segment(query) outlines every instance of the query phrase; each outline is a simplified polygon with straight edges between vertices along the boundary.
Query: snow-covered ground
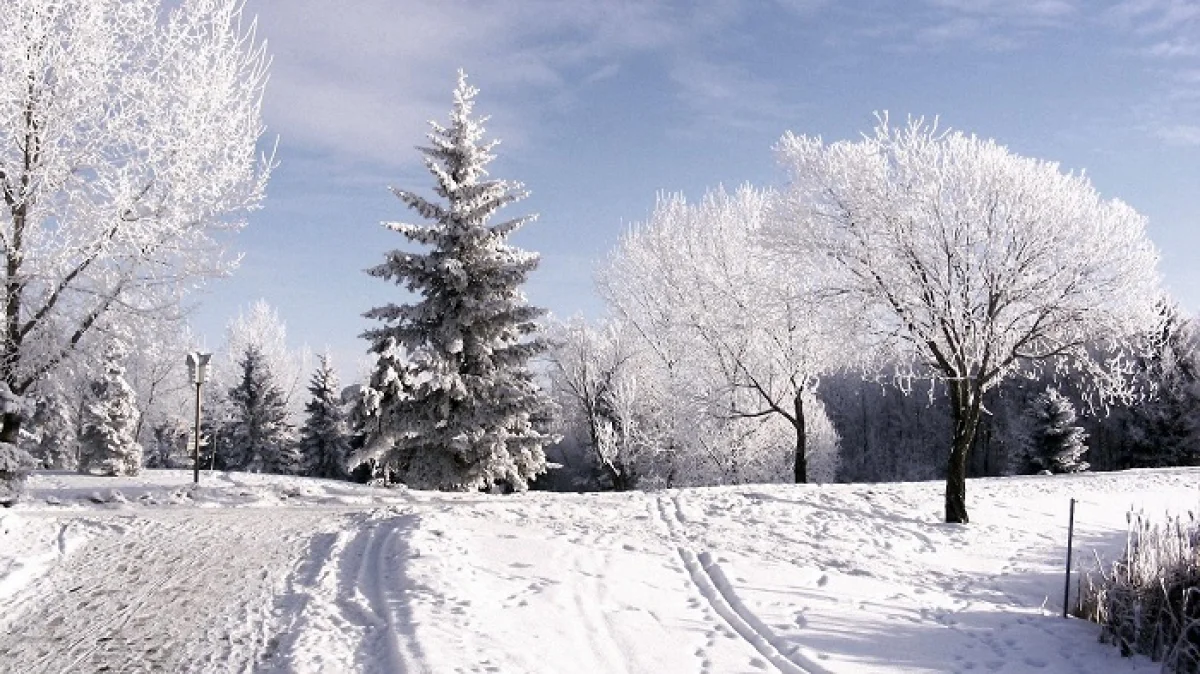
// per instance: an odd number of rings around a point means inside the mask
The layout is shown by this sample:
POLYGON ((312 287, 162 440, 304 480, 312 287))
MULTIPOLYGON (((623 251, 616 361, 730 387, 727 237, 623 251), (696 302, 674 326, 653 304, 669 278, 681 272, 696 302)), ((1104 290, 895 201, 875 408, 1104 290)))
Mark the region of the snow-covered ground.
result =
POLYGON ((197 489, 186 471, 150 471, 140 478, 102 478, 53 473, 34 476, 30 498, 0 515, 0 671, 7 672, 541 672, 1081 672, 1155 672, 1158 666, 1144 659, 1122 659, 1114 648, 1099 644, 1095 625, 1061 618, 1068 499, 1077 497, 1076 558, 1086 563, 1121 549, 1126 513, 1132 505, 1153 516, 1196 508, 1200 470, 1163 470, 1077 476, 972 480, 968 492, 973 524, 940 524, 941 483, 807 486, 761 485, 622 494, 489 496, 385 490, 328 481, 240 474, 205 474, 197 489))

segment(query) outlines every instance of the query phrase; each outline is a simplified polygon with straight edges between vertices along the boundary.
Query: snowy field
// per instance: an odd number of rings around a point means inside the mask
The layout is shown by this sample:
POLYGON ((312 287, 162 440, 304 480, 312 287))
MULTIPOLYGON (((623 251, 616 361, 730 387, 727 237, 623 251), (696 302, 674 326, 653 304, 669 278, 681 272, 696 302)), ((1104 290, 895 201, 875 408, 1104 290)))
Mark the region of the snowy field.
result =
POLYGON ((1144 659, 1122 659, 1114 648, 1097 643, 1097 626, 1060 618, 1068 500, 1078 497, 1076 558, 1087 562, 1122 548, 1126 513, 1132 505, 1151 515, 1195 509, 1199 471, 1177 469, 1093 475, 974 480, 969 485, 972 525, 941 524, 942 484, 726 487, 626 494, 489 496, 385 490, 328 481, 243 474, 205 474, 198 490, 184 471, 150 471, 138 478, 94 478, 61 473, 35 475, 30 498, 0 516, 0 672, 80 672, 698 672, 1156 672, 1157 666, 1144 659))

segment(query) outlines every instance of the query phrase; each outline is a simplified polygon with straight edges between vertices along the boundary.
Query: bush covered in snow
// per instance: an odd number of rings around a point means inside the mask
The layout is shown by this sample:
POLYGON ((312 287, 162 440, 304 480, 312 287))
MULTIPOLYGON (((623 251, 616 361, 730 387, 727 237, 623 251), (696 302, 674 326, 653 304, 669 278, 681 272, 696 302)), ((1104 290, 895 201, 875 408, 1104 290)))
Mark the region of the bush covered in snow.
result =
POLYGON ((1082 579, 1077 616, 1102 624, 1101 641, 1118 645, 1123 655, 1143 654, 1163 663, 1164 671, 1200 673, 1200 524, 1190 512, 1187 517, 1168 517, 1164 523, 1154 523, 1140 514, 1130 512, 1125 555, 1109 568, 1099 568, 1082 579))
POLYGON ((33 471, 37 464, 36 460, 25 451, 10 443, 0 443, 0 505, 10 505, 19 499, 24 490, 24 484, 29 474, 33 471))

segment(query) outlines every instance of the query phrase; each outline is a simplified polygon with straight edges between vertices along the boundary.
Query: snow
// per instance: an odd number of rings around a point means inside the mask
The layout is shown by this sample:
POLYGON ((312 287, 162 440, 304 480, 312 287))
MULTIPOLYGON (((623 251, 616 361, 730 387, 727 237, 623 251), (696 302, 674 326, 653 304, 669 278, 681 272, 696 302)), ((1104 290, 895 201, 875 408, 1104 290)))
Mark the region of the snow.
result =
POLYGON ((146 471, 139 477, 106 478, 59 472, 35 473, 26 501, 0 513, 0 672, 124 671, 403 672, 1075 672, 1158 672, 1158 665, 1098 643, 1096 625, 1060 617, 1068 499, 1078 498, 1075 558, 1085 565, 1120 552, 1130 506, 1153 516, 1194 509, 1198 497, 1196 468, 970 481, 971 525, 941 524, 942 483, 873 485, 758 485, 614 494, 453 494, 385 489, 317 479, 232 473, 204 473, 198 488, 187 471, 146 471))

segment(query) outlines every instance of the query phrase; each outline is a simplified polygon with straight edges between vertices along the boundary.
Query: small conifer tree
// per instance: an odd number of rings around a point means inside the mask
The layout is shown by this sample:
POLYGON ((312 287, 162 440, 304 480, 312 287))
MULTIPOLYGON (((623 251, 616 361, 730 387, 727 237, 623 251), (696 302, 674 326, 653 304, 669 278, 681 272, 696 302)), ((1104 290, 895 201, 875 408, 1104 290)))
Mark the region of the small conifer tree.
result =
POLYGON ((1159 333, 1154 336, 1150 353, 1138 361, 1141 378, 1153 388, 1153 394, 1125 409, 1122 428, 1124 463, 1130 467, 1161 467, 1200 464, 1200 335, 1195 320, 1183 316, 1178 308, 1164 303, 1161 307, 1163 318, 1159 333))
POLYGON ((79 442, 74 407, 61 392, 55 391, 39 401, 34 418, 34 425, 38 428, 40 436, 35 449, 31 451, 44 468, 58 470, 75 470, 78 465, 78 448, 79 442))
POLYGON ((309 476, 334 479, 345 479, 347 475, 346 465, 350 449, 347 425, 341 403, 338 379, 328 355, 323 355, 320 359, 318 368, 312 376, 308 389, 312 397, 306 405, 307 418, 300 432, 300 449, 304 458, 305 474, 309 476))
POLYGON ((489 225, 489 220, 499 209, 526 196, 519 184, 486 177, 496 143, 483 141, 485 120, 471 114, 477 91, 460 71, 448 127, 431 121, 430 146, 419 149, 436 181, 434 201, 408 191, 393 190, 397 196, 429 223, 388 223, 388 228, 429 249, 425 254, 395 249, 368 274, 398 283, 421 297, 415 304, 379 306, 364 314, 385 324, 364 333, 378 359, 368 392, 363 396, 376 420, 359 461, 374 461, 379 470, 413 487, 451 490, 481 489, 501 486, 523 491, 533 478, 547 469, 543 447, 554 439, 546 427, 553 404, 536 384, 527 363, 548 346, 534 336, 544 310, 529 305, 520 287, 538 263, 539 255, 509 245, 508 237, 534 216, 520 217, 489 225))
POLYGON ((146 468, 168 469, 177 467, 190 466, 190 455, 187 455, 188 441, 191 435, 191 430, 185 421, 175 416, 168 416, 152 427, 152 438, 150 448, 146 455, 146 468), (183 461, 184 455, 188 456, 189 461, 183 461))
POLYGON ((275 384, 272 373, 262 353, 256 345, 247 346, 240 362, 240 380, 228 393, 232 416, 227 429, 227 445, 224 460, 225 467, 230 470, 284 474, 298 474, 301 468, 300 456, 294 441, 292 430, 287 421, 286 403, 281 389, 275 384))
POLYGON ((125 351, 120 344, 113 342, 105 349, 103 371, 90 384, 83 412, 83 428, 79 438, 80 446, 79 470, 86 473, 96 471, 107 476, 136 475, 142 469, 143 449, 135 438, 138 415, 135 392, 126 380, 123 362, 125 351))
POLYGON ((1087 436, 1083 428, 1075 425, 1076 415, 1073 404, 1056 389, 1051 387, 1034 399, 1030 410, 1031 426, 1027 450, 1027 472, 1072 473, 1086 471, 1090 465, 1082 459, 1087 450, 1085 442, 1087 436))

